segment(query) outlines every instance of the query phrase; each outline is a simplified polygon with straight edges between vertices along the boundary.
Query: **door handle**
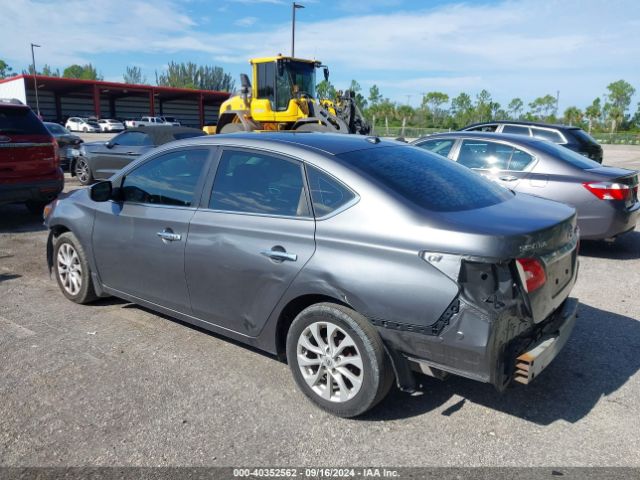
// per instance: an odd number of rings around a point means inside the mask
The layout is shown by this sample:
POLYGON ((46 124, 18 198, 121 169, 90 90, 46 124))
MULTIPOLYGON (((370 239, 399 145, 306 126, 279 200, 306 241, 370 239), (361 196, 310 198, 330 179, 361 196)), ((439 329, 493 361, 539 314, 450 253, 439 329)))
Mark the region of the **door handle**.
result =
POLYGON ((259 253, 262 255, 277 261, 281 262, 285 260, 290 261, 297 261, 297 255, 295 254, 287 253, 286 251, 272 250, 264 250, 259 253))
POLYGON ((503 181, 509 182, 517 180, 517 177, 512 175, 503 175, 505 176, 500 176, 499 179, 503 181))
POLYGON ((173 232, 169 229, 167 229, 161 232, 157 232, 157 236, 161 238, 164 241, 170 241, 168 242, 176 241, 180 241, 181 239, 181 235, 173 232))

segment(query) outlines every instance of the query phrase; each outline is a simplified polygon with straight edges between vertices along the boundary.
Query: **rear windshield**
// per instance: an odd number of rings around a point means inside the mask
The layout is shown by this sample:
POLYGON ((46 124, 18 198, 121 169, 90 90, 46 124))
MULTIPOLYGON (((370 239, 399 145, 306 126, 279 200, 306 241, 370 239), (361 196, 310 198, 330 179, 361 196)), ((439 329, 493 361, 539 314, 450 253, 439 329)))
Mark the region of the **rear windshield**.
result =
POLYGON ((513 197, 511 192, 463 166, 417 147, 409 146, 375 148, 344 153, 337 156, 350 165, 418 207, 433 211, 457 211, 481 208, 501 203, 513 197))
POLYGON ((4 107, 0 109, 0 134, 29 134, 50 135, 48 131, 43 124, 29 108, 4 107))
POLYGON ((554 143, 541 141, 535 145, 540 150, 569 164, 580 169, 588 169, 597 168, 601 166, 600 164, 584 156, 565 147, 554 144, 554 143))
POLYGON ((584 130, 580 129, 571 129, 570 132, 582 143, 591 145, 593 144, 597 144, 597 141, 586 132, 584 130))

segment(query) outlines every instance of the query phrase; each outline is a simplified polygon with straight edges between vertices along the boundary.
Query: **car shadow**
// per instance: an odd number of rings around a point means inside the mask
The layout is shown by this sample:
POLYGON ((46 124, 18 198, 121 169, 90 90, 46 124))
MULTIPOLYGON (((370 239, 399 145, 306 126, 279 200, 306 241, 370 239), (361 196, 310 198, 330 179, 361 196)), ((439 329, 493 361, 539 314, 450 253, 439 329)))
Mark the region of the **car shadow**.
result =
POLYGON ((9 204, 0 206, 0 233, 24 233, 41 231, 45 231, 46 228, 43 224, 42 216, 33 214, 22 204, 9 204))
POLYGON ((615 242, 595 241, 591 241, 585 240, 581 241, 580 250, 580 255, 589 257, 621 260, 640 259, 640 231, 635 230, 620 237, 615 242))
POLYGON ((624 402, 612 395, 628 381, 640 368, 640 320, 601 310, 582 303, 577 324, 565 348, 546 370, 532 383, 526 386, 515 384, 501 395, 492 386, 459 377, 450 376, 445 382, 422 376, 418 380, 423 386, 418 395, 408 395, 394 389, 380 405, 360 419, 367 421, 390 420, 412 417, 439 410, 441 415, 454 416, 470 402, 542 425, 548 425, 558 420, 574 423, 586 416, 600 401, 618 403, 624 402), (449 405, 452 398, 456 399, 455 403, 449 405))
POLYGON ((0 283, 4 282, 5 281, 13 280, 21 277, 21 275, 17 274, 0 274, 0 283))

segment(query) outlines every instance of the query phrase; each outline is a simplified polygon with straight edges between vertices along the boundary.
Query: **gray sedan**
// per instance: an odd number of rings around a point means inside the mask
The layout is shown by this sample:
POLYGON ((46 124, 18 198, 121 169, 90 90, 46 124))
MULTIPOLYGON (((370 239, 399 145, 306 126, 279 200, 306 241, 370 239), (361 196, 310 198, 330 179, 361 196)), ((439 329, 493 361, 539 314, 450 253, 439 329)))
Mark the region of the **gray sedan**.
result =
POLYGON ((71 302, 86 303, 111 294, 286 358, 299 389, 320 407, 345 418, 363 413, 382 400, 394 383, 405 392, 417 389, 413 371, 444 379, 450 373, 489 383, 502 390, 513 380, 526 384, 538 376, 565 344, 575 322, 577 301, 568 297, 577 276, 577 239, 575 210, 569 206, 506 190, 463 167, 418 148, 373 137, 304 133, 243 133, 184 140, 158 148, 104 182, 63 195, 45 210, 45 221, 50 230, 46 257, 62 292, 71 302))
POLYGON ((545 140, 509 134, 470 132, 453 132, 424 137, 414 141, 414 145, 446 157, 474 170, 512 190, 558 201, 571 205, 577 209, 580 235, 584 239, 612 239, 635 228, 640 211, 640 203, 638 199, 638 172, 624 169, 604 166, 577 153, 545 140))

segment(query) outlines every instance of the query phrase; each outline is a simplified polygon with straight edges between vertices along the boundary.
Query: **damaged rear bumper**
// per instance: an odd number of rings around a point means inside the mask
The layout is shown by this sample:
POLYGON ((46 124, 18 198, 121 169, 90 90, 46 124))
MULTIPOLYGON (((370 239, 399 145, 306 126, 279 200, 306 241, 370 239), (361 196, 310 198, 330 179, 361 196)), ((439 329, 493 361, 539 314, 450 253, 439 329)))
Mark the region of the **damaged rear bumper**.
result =
POLYGON ((574 328, 577 316, 578 304, 577 299, 569 298, 565 302, 559 312, 555 313, 559 318, 557 331, 546 335, 525 351, 516 358, 515 372, 513 378, 516 382, 527 384, 534 380, 553 360, 564 347, 574 328))

